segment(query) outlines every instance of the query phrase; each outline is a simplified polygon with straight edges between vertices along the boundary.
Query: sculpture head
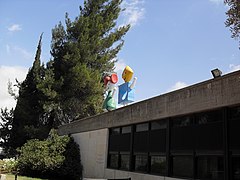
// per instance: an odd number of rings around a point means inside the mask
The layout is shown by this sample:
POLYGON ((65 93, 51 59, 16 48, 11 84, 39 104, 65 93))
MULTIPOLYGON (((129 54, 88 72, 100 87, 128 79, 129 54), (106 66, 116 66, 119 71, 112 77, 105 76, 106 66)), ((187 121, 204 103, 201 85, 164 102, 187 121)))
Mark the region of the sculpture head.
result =
POLYGON ((131 81, 133 74, 134 73, 132 69, 128 66, 126 66, 122 74, 122 77, 125 82, 127 82, 131 81))
POLYGON ((118 81, 118 77, 116 73, 110 73, 106 74, 103 78, 104 84, 106 88, 106 91, 111 90, 113 90, 115 86, 115 85, 118 81))

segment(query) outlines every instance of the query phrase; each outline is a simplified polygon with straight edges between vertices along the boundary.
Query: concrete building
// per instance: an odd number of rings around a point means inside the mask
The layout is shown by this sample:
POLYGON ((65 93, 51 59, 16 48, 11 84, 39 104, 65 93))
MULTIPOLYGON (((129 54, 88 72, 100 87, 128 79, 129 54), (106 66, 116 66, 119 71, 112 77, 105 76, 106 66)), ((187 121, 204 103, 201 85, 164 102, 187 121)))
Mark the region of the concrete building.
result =
POLYGON ((223 76, 215 78, 175 91, 168 93, 109 112, 84 119, 81 119, 69 124, 59 127, 59 133, 62 135, 71 134, 80 147, 82 163, 84 168, 84 177, 89 178, 124 178, 131 177, 132 180, 163 180, 186 179, 211 179, 240 180, 240 70, 223 76))

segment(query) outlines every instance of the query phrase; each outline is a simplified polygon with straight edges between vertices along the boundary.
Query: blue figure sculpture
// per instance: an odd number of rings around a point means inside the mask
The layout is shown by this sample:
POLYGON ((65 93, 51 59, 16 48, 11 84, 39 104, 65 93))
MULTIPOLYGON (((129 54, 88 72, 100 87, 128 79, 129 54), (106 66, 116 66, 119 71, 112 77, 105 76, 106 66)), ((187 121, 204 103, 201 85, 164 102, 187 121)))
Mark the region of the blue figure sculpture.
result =
POLYGON ((119 87, 118 100, 118 104, 124 105, 124 106, 134 101, 134 89, 136 82, 137 79, 136 76, 131 84, 130 81, 133 75, 133 70, 128 66, 126 66, 123 72, 122 77, 125 82, 126 83, 121 84, 119 87))

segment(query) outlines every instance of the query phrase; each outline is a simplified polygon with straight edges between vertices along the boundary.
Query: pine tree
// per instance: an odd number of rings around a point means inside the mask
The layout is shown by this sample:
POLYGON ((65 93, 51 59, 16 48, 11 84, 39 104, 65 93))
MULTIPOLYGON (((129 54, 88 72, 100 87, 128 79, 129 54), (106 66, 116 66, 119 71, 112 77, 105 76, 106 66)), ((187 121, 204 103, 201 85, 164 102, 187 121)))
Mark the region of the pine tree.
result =
POLYGON ((11 147, 14 149, 23 145, 28 139, 37 138, 44 138, 48 132, 44 133, 42 128, 39 128, 43 125, 40 123, 39 118, 44 111, 41 102, 43 98, 43 93, 37 88, 39 80, 43 79, 44 71, 44 67, 41 63, 40 59, 41 53, 41 46, 42 36, 41 34, 37 49, 35 59, 32 68, 30 68, 25 80, 21 83, 19 83, 19 95, 17 98, 17 102, 16 107, 13 114, 13 120, 11 134, 10 139, 11 147))
POLYGON ((43 78, 39 81, 37 86, 38 90, 42 92, 43 96, 43 97, 40 102, 44 112, 41 115, 39 121, 50 130, 52 128, 56 128, 60 125, 68 122, 65 122, 66 118, 67 119, 64 115, 60 107, 60 105, 58 97, 59 97, 56 91, 56 89, 58 89, 59 84, 62 84, 60 82, 55 80, 53 70, 53 61, 49 61, 47 64, 46 68, 44 69, 44 73, 43 78))
POLYGON ((232 38, 238 39, 239 41, 239 49, 240 47, 240 0, 224 0, 225 4, 226 4, 230 7, 228 11, 226 13, 227 17, 228 17, 225 23, 227 27, 230 27, 230 30, 232 34, 232 38))
POLYGON ((122 47, 124 42, 122 38, 130 28, 130 25, 117 28, 116 23, 118 17, 121 10, 120 5, 122 1, 120 0, 86 0, 83 7, 80 6, 80 15, 72 22, 66 13, 66 31, 61 22, 52 30, 52 48, 51 52, 53 59, 53 69, 56 82, 59 84, 55 89, 57 93, 61 111, 65 114, 68 121, 93 115, 101 112, 103 97, 103 88, 101 82, 101 75, 106 71, 113 71, 115 60, 118 53, 122 47))

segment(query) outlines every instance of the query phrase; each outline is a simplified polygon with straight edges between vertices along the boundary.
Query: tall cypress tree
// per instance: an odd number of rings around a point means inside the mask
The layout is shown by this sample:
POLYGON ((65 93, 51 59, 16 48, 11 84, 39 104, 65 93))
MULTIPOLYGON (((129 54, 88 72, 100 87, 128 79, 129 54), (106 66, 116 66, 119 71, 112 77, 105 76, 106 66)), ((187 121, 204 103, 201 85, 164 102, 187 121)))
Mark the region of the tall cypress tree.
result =
POLYGON ((116 57, 123 45, 122 37, 126 34, 130 27, 130 25, 120 27, 116 27, 116 22, 121 10, 120 5, 123 0, 85 0, 84 7, 80 7, 80 15, 72 22, 66 13, 66 29, 60 22, 52 31, 52 48, 51 52, 53 59, 53 68, 56 82, 59 84, 55 90, 56 90, 60 104, 60 108, 66 116, 69 121, 79 118, 94 115, 101 112, 103 97, 103 88, 101 82, 101 76, 103 72, 113 70, 116 57))
POLYGON ((39 127, 41 126, 39 122, 39 117, 43 112, 43 108, 41 104, 41 100, 43 96, 42 92, 38 90, 37 86, 39 81, 43 78, 44 71, 44 67, 41 63, 40 59, 41 53, 41 46, 42 36, 41 34, 37 49, 35 59, 32 68, 31 67, 25 79, 19 86, 19 95, 17 99, 16 109, 14 110, 12 128, 11 132, 10 141, 11 145, 14 149, 23 145, 28 139, 37 138, 44 138, 44 134, 41 132, 39 132, 39 127))

